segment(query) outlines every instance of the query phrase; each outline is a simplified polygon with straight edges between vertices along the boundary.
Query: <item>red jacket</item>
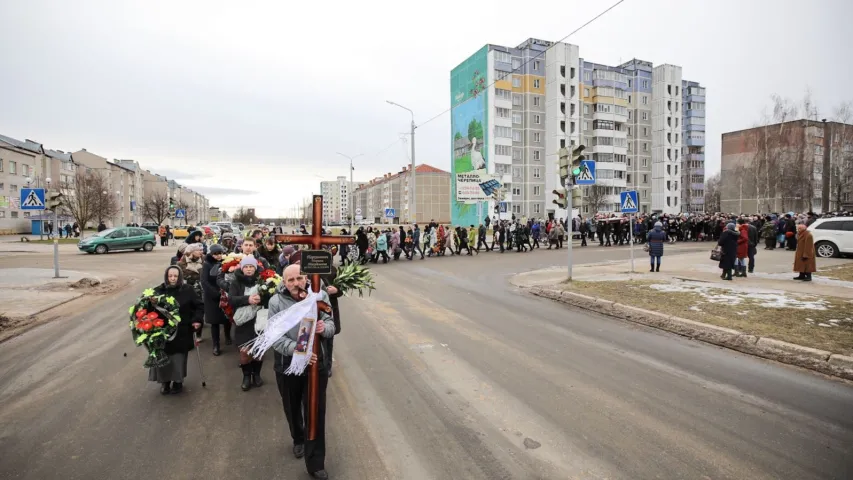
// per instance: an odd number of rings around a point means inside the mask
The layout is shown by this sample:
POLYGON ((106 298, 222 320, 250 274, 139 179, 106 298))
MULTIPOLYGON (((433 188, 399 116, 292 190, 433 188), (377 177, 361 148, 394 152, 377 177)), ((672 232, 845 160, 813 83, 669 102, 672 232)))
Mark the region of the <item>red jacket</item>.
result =
POLYGON ((741 224, 737 227, 739 228, 740 235, 737 242, 737 258, 744 258, 748 257, 748 249, 749 245, 748 234, 748 224, 741 224))

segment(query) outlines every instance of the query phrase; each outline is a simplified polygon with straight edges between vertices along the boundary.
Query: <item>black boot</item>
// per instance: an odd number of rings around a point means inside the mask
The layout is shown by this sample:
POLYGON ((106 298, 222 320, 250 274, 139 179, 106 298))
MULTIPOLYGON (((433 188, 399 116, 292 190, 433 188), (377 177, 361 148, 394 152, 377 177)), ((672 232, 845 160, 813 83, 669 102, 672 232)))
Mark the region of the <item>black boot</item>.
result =
POLYGON ((656 267, 656 272, 660 272, 660 264, 657 264, 656 267))
POLYGON ((252 376, 252 363, 248 363, 240 366, 243 373, 243 378, 241 388, 244 392, 250 390, 252 386, 251 378, 252 376))
POLYGON ((741 269, 741 277, 746 278, 747 278, 747 267, 742 266, 741 269))
POLYGON ((798 277, 795 277, 792 279, 797 280, 803 280, 806 278, 806 274, 801 272, 798 277))
POLYGON ((182 392, 183 387, 181 382, 173 382, 171 390, 171 394, 178 394, 182 392))
POLYGON ((802 280, 808 282, 812 281, 812 273, 806 273, 804 279, 802 280))
POLYGON ((722 279, 725 280, 732 281, 732 269, 726 269, 725 272, 725 277, 722 279))
POLYGON ((650 268, 650 272, 655 272, 655 268, 653 264, 650 268))
POLYGON ((251 373, 252 381, 252 386, 256 388, 262 386, 264 382, 263 381, 260 376, 261 366, 262 368, 263 361, 255 360, 251 362, 252 370, 252 375, 251 373))
POLYGON ((161 385, 160 393, 164 395, 166 395, 170 394, 171 390, 171 382, 162 382, 161 385))

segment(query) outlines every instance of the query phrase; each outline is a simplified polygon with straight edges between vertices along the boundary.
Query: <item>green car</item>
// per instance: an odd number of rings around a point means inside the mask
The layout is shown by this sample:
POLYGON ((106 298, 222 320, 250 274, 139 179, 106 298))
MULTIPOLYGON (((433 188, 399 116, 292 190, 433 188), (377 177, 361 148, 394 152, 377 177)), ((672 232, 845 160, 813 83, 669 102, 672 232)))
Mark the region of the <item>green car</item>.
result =
POLYGON ((155 235, 151 232, 143 228, 137 227, 118 227, 104 230, 98 233, 93 236, 80 241, 78 244, 78 249, 89 254, 94 253, 102 254, 116 250, 143 250, 147 252, 153 250, 155 243, 155 235))

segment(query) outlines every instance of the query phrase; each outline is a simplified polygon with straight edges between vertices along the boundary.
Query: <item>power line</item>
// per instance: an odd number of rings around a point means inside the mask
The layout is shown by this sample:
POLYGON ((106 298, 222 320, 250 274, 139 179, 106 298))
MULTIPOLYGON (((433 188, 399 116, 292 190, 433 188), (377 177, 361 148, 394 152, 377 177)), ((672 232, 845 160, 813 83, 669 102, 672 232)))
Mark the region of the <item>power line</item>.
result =
MULTIPOLYGON (((518 67, 512 69, 507 75, 515 73, 532 61, 538 59, 546 52, 558 44, 563 42, 570 37, 597 20, 625 1, 626 0, 618 0, 618 1, 606 9, 559 40, 518 66, 518 67)), ((419 128, 433 121, 456 108, 466 103, 476 97, 469 97, 469 98, 455 106, 449 108, 430 118, 416 127, 419 128)), ((498 78, 486 87, 489 88, 493 86, 498 80, 498 78)))

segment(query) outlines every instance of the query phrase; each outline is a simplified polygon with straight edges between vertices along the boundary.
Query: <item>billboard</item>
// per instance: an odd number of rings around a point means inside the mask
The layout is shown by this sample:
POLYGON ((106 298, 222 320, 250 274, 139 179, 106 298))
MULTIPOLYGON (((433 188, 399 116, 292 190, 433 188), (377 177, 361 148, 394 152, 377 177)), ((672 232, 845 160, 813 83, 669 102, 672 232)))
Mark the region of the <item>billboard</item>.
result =
MULTIPOLYGON (((484 47, 451 71, 451 103, 452 107, 451 128, 451 220, 454 225, 477 225, 483 220, 478 217, 478 203, 488 197, 479 185, 492 178, 487 174, 489 145, 487 92, 488 88, 487 60, 488 46, 484 47)), ((481 210, 486 213, 486 205, 481 210)))

